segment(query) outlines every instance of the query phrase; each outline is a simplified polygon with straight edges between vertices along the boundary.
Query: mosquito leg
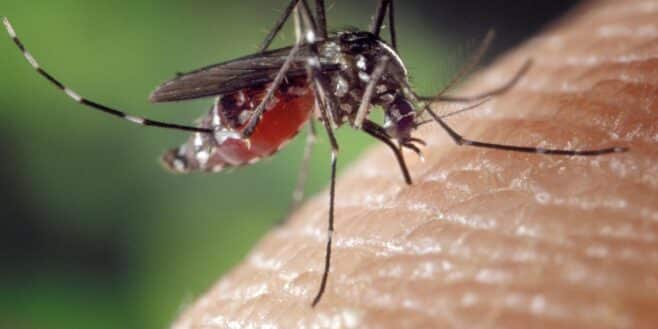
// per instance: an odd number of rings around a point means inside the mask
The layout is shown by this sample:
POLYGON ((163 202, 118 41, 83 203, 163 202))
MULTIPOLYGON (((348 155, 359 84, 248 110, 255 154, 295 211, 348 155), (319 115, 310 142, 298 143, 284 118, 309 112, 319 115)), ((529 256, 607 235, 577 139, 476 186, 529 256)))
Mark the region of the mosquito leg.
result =
POLYGON ((395 156, 400 168, 404 179, 406 184, 411 185, 412 181, 411 177, 401 150, 390 140, 390 138, 383 129, 383 128, 371 121, 366 119, 363 123, 362 129, 371 136, 379 140, 387 145, 393 152, 395 156))
POLYGON ((332 126, 328 121, 327 113, 330 110, 323 106, 320 110, 322 122, 329 137, 332 149, 331 156, 330 190, 329 211, 327 237, 325 256, 325 262, 319 290, 313 300, 311 306, 314 307, 318 304, 322 297, 326 288, 331 264, 332 241, 334 230, 334 215, 335 195, 336 173, 337 157, 339 148, 334 135, 332 126))
MULTIPOLYGON (((330 191, 327 238, 324 269, 319 288, 317 293, 312 302, 311 306, 314 307, 319 303, 325 291, 330 270, 331 262, 332 241, 334 229, 334 216, 336 171, 337 159, 339 148, 333 131, 335 124, 333 117, 338 104, 334 98, 334 96, 328 88, 328 83, 322 74, 319 60, 317 47, 311 47, 314 56, 307 57, 307 65, 309 70, 317 104, 319 104, 318 110, 320 114, 320 118, 328 136, 332 151, 331 156, 330 191)), ((317 28, 313 26, 310 12, 303 1, 302 6, 300 10, 302 19, 306 25, 306 41, 312 45, 316 42, 317 28)), ((322 1, 317 1, 316 5, 321 6, 324 10, 324 5, 322 1)))
MULTIPOLYGON (((243 139, 248 139, 253 133, 260 120, 263 113, 266 107, 285 78, 288 71, 301 45, 301 39, 298 39, 297 41, 290 51, 284 63, 278 72, 271 84, 268 86, 266 94, 254 111, 241 133, 243 139)), ((311 43, 315 43, 315 27, 306 0, 301 0, 301 6, 297 7, 304 22, 307 26, 304 28, 300 26, 298 29, 305 32, 306 36, 306 42, 311 43)), ((319 61, 316 53, 315 60, 319 66, 319 61)))
POLYGON ((295 37, 295 42, 297 43, 301 43, 303 42, 304 34, 305 33, 304 28, 302 24, 302 17, 298 8, 297 7, 294 11, 293 18, 295 37))
POLYGON ((490 143, 466 139, 456 132, 428 107, 426 105, 426 110, 432 117, 449 135, 457 145, 462 146, 464 145, 469 146, 486 148, 510 151, 528 153, 534 153, 554 155, 579 156, 592 156, 613 153, 627 152, 629 148, 623 147, 613 147, 600 149, 586 150, 545 149, 547 148, 518 146, 514 145, 490 143))
POLYGON ((397 40, 395 26, 395 21, 394 16, 395 18, 394 9, 394 1, 390 0, 389 7, 389 23, 390 39, 392 48, 397 52, 397 40))
POLYGON ((494 36, 494 32, 490 30, 485 37, 476 51, 469 60, 451 80, 449 83, 434 96, 421 96, 415 95, 418 100, 425 101, 463 102, 479 101, 486 98, 502 94, 511 89, 530 68, 532 64, 532 60, 527 60, 510 80, 502 86, 486 92, 475 95, 462 97, 448 96, 443 94, 460 82, 481 60, 484 54, 489 48, 494 36))
MULTIPOLYGON (((492 98, 486 98, 484 99, 479 101, 475 103, 453 111, 439 115, 440 118, 443 119, 463 113, 477 108, 481 105, 489 101, 492 98)), ((416 124, 416 128, 426 123, 434 121, 432 119, 428 119, 423 121, 416 124)), ((427 107, 423 107, 420 111, 417 112, 417 116, 420 117, 424 112, 426 108, 427 107)))
POLYGON ((303 23, 306 24, 306 28, 302 30, 306 33, 307 31, 311 33, 305 34, 307 44, 308 43, 312 43, 316 41, 317 31, 317 24, 312 14, 307 0, 300 0, 301 5, 298 9, 302 18, 303 23))
POLYGON ((299 0, 291 0, 287 7, 284 10, 284 11, 277 21, 274 27, 270 31, 261 45, 260 52, 264 52, 269 47, 276 36, 279 33, 283 26, 290 16, 293 10, 298 4, 299 0))
POLYGON ((168 129, 204 133, 214 133, 212 129, 181 125, 153 120, 147 118, 131 115, 85 98, 81 96, 71 89, 67 87, 41 67, 34 57, 29 53, 17 36, 12 26, 7 18, 3 17, 2 20, 9 35, 31 65, 38 73, 62 91, 69 97, 78 103, 93 109, 98 110, 107 114, 115 116, 136 124, 144 126, 150 126, 168 129))
MULTIPOLYGON (((324 269, 319 290, 313 300, 311 306, 314 307, 319 303, 325 291, 331 264, 332 241, 334 230, 334 215, 335 193, 337 154, 337 150, 332 150, 331 157, 331 167, 330 190, 330 198, 328 227, 324 269)), ((332 129, 327 123, 324 128, 332 129)))
POLYGON ((453 116, 472 110, 476 108, 490 100, 490 98, 486 98, 476 103, 457 110, 440 115, 440 118, 444 119, 453 116))
POLYGON ((331 120, 330 113, 334 111, 333 108, 337 106, 337 103, 328 91, 328 84, 323 78, 322 74, 318 67, 311 66, 311 74, 314 85, 315 96, 319 101, 319 106, 320 118, 323 124, 328 125, 333 129, 327 132, 330 140, 330 145, 338 152, 338 145, 333 132, 334 128, 331 124, 331 120))
POLYGON ((275 92, 279 87, 283 81, 300 47, 300 43, 298 42, 293 46, 280 70, 278 72, 275 78, 268 88, 266 94, 254 111, 249 120, 242 131, 242 138, 247 139, 252 135, 257 125, 260 121, 262 115, 267 105, 271 100, 275 92))
MULTIPOLYGON (((311 47, 312 55, 306 59, 312 76, 311 80, 320 84, 325 87, 319 89, 321 98, 325 101, 326 105, 330 110, 327 114, 331 125, 334 130, 337 126, 335 118, 338 113, 337 112, 338 107, 334 95, 326 92, 328 90, 328 82, 320 72, 320 61, 319 61, 317 45, 314 44, 317 40, 317 28, 306 0, 301 0, 301 5, 298 9, 299 16, 301 17, 302 24, 307 26, 298 28, 304 33, 305 41, 313 46, 311 47)), ((323 2, 319 4, 323 6, 323 2)))
POLYGON ((316 56, 309 59, 309 68, 314 86, 315 97, 318 101, 319 105, 320 118, 328 136, 332 151, 331 156, 330 196, 329 205, 327 239, 324 269, 319 289, 311 304, 313 308, 319 303, 325 291, 330 270, 331 262, 332 241, 334 229, 334 216, 335 194, 336 169, 339 147, 333 131, 334 129, 331 121, 330 114, 335 111, 334 107, 338 105, 333 98, 333 94, 329 91, 327 83, 321 73, 319 63, 316 56))
POLYGON ((316 0, 316 20, 317 28, 316 32, 321 39, 326 40, 327 38, 327 25, 326 20, 325 5, 324 0, 316 0))
POLYGON ((512 78, 507 82, 501 86, 497 88, 476 95, 457 97, 459 96, 453 96, 439 95, 435 97, 420 97, 417 99, 424 101, 433 101, 456 102, 466 102, 477 101, 482 100, 486 98, 496 96, 504 93, 516 85, 523 75, 525 75, 532 65, 532 60, 527 60, 512 78))
POLYGON ((296 9, 294 17, 295 19, 295 26, 296 42, 301 42, 312 43, 316 41, 316 23, 314 17, 313 17, 307 0, 299 0, 296 9))
POLYGON ((379 0, 376 8, 375 15, 373 16, 370 28, 369 27, 370 32, 376 36, 379 36, 383 25, 384 19, 386 15, 389 4, 392 0, 379 0))
POLYGON ((391 43, 392 48, 397 51, 397 44, 395 27, 394 10, 393 0, 380 0, 376 8, 375 14, 372 18, 371 27, 370 25, 369 31, 379 37, 387 11, 388 10, 389 27, 391 43))
POLYGON ((368 113, 369 109, 371 105, 371 100, 376 86, 383 74, 386 68, 388 61, 388 57, 385 56, 380 59, 372 73, 370 77, 370 80, 365 90, 363 95, 353 123, 353 126, 358 129, 360 129, 368 113))

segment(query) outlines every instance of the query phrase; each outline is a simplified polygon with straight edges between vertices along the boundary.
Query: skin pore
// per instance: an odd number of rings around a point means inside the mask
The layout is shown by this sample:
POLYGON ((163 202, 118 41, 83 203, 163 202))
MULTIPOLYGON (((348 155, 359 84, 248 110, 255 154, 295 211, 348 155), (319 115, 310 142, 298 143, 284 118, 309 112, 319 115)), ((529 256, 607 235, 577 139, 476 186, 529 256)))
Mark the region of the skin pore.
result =
MULTIPOLYGON (((630 152, 593 157, 566 157, 516 153, 457 146, 435 123, 422 126, 419 135, 428 142, 423 163, 413 153, 406 153, 415 185, 405 186, 389 150, 379 145, 343 173, 337 183, 333 264, 325 296, 315 309, 309 307, 319 283, 323 263, 327 207, 327 192, 315 196, 292 215, 288 222, 265 237, 246 260, 185 310, 172 327, 177 328, 230 328, 235 327, 314 328, 650 328, 658 322, 658 73, 658 1, 602 1, 584 5, 565 19, 502 58, 476 76, 454 94, 469 95, 503 84, 528 57, 535 61, 532 68, 513 89, 470 112, 446 119, 459 132, 472 139, 519 145, 583 149, 623 146, 630 148, 630 152)), ((439 113, 456 108, 434 104, 439 113)))

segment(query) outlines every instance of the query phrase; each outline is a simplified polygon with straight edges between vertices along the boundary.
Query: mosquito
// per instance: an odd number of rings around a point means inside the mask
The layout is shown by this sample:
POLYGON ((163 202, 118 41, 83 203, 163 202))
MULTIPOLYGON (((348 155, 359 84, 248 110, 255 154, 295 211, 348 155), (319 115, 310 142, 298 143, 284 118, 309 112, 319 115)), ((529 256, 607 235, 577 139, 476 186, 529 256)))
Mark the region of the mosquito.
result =
POLYGON ((330 273, 336 191, 335 186, 339 147, 333 131, 346 124, 385 144, 392 151, 406 184, 411 185, 412 180, 403 155, 404 148, 419 154, 426 142, 413 135, 419 126, 433 121, 439 125, 457 145, 518 152, 573 156, 591 156, 628 151, 624 146, 587 150, 554 149, 493 143, 468 139, 459 134, 444 121, 445 117, 471 109, 485 101, 512 88, 530 67, 530 61, 526 62, 509 81, 498 88, 475 95, 459 97, 444 94, 474 67, 492 40, 489 33, 471 59, 449 84, 433 96, 421 96, 415 93, 408 80, 408 72, 398 51, 393 0, 378 0, 368 31, 352 30, 328 33, 324 0, 315 0, 311 7, 307 0, 291 0, 263 42, 260 51, 254 54, 180 74, 157 88, 149 97, 152 102, 168 102, 215 97, 211 109, 195 126, 169 123, 132 115, 81 96, 44 70, 23 45, 7 18, 2 18, 7 31, 26 59, 37 72, 75 101, 87 107, 121 118, 138 125, 189 132, 193 134, 186 143, 165 153, 162 159, 165 166, 175 172, 184 173, 197 171, 218 172, 226 168, 252 164, 277 152, 305 126, 310 127, 302 164, 292 203, 296 203, 302 198, 309 157, 316 135, 314 120, 322 123, 331 147, 328 222, 324 266, 319 286, 311 305, 315 308, 324 294, 330 273), (292 46, 269 50, 271 43, 291 17, 294 22, 296 41, 292 46), (431 102, 453 102, 473 104, 455 112, 440 117, 430 107, 431 102), (380 124, 369 119, 369 113, 374 107, 384 110, 384 122, 380 124), (388 42, 381 36, 385 21, 388 21, 388 42), (430 118, 423 119, 425 112, 430 118))

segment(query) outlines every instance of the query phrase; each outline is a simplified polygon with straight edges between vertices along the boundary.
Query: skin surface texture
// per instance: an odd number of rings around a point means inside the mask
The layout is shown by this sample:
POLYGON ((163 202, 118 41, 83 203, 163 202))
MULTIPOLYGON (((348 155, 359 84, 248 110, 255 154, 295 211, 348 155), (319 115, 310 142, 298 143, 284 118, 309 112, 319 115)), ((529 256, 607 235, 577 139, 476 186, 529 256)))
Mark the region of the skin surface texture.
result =
MULTIPOLYGON (((172 327, 177 329, 218 328, 655 328, 658 324, 658 1, 625 0, 588 3, 475 76, 454 95, 471 95, 503 84, 530 57, 535 64, 512 90, 467 113, 446 120, 465 137, 483 141, 555 148, 592 149, 613 146, 630 146, 630 152, 594 157, 566 157, 515 153, 456 146, 436 123, 422 126, 419 136, 427 140, 424 163, 411 153, 406 153, 415 185, 405 186, 391 152, 384 145, 376 147, 342 174, 337 183, 336 216, 332 270, 324 298, 314 310, 309 306, 319 284, 324 259, 328 193, 318 194, 294 213, 286 224, 267 235, 245 261, 184 310, 172 327)), ((456 109, 455 105, 434 104, 441 113, 456 109)))

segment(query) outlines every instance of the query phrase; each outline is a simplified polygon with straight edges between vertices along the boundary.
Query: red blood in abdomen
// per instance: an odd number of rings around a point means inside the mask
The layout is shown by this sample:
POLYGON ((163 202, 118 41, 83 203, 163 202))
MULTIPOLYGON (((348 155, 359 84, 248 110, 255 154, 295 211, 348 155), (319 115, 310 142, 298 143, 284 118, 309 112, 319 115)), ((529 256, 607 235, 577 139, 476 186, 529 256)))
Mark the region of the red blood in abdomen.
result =
MULTIPOLYGON (((237 139, 228 139, 216 146, 216 156, 220 157, 227 165, 236 166, 252 163, 264 157, 270 156, 277 151, 296 135, 304 124, 309 120, 314 103, 313 91, 307 88, 302 93, 299 88, 295 94, 280 90, 276 92, 274 97, 276 102, 274 106, 265 111, 261 119, 250 138, 250 146, 245 141, 237 139)), ((247 95, 247 102, 258 105, 263 95, 247 95)), ((236 130, 240 131, 245 127, 243 125, 236 130)), ((217 105, 222 106, 221 102, 217 105)), ((222 107, 217 109, 221 111, 222 107)))
POLYGON ((222 132, 237 135, 241 132, 247 120, 264 96, 267 86, 247 88, 238 92, 221 96, 209 114, 200 121, 200 127, 218 129, 217 135, 196 133, 191 136, 185 144, 180 147, 170 150, 162 157, 164 165, 175 172, 208 171, 216 172, 226 167, 246 165, 255 162, 264 157, 270 156, 286 144, 288 140, 294 137, 311 116, 314 105, 314 94, 305 79, 288 80, 275 92, 272 105, 267 108, 250 138, 250 145, 245 141, 238 138, 219 138, 222 132))

